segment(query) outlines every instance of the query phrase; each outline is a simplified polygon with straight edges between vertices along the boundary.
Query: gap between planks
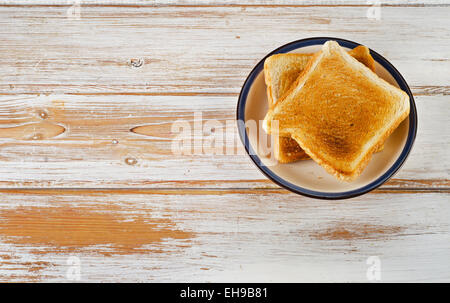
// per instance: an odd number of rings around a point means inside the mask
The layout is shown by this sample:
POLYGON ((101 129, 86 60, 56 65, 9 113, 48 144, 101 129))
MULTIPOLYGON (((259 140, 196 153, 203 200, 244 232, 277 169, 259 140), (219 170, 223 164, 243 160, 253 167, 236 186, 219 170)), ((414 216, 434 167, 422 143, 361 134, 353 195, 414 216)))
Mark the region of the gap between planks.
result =
MULTIPOLYGON (((298 8, 307 7, 322 7, 326 8, 341 7, 371 7, 375 4, 366 3, 366 4, 351 3, 335 4, 232 4, 234 3, 226 4, 157 4, 153 3, 133 4, 129 4, 123 3, 119 4, 97 3, 82 3, 82 7, 109 7, 116 8, 127 7, 125 8, 158 7, 202 8, 227 7, 244 7, 242 8, 265 7, 269 8, 286 7, 298 8)), ((450 7, 450 4, 446 3, 411 3, 397 4, 381 3, 379 7, 450 7)), ((68 2, 68 3, 38 4, 0 4, 0 7, 68 7, 73 6, 73 3, 68 2)))
MULTIPOLYGON (((60 93, 65 95, 86 96, 121 96, 119 95, 128 96, 215 96, 219 97, 224 96, 234 96, 238 97, 240 93, 238 92, 216 92, 212 91, 206 92, 202 91, 194 92, 196 91, 186 92, 158 92, 132 91, 90 92, 71 92, 69 91, 60 93)), ((450 86, 409 86, 414 96, 419 96, 450 95, 450 86)), ((47 95, 53 94, 40 91, 16 92, 7 92, 1 91, 0 96, 21 95, 30 95, 32 96, 47 95)), ((48 85, 54 87, 56 85, 48 85)))
MULTIPOLYGON (((17 194, 46 195, 70 195, 75 194, 79 195, 106 194, 136 194, 159 195, 208 195, 241 194, 245 195, 252 194, 293 194, 289 191, 282 188, 241 188, 237 187, 223 188, 200 188, 202 187, 182 188, 171 187, 165 188, 67 188, 0 188, 0 193, 17 194)), ((450 193, 450 187, 432 188, 422 188, 418 187, 404 188, 396 188, 382 187, 374 190, 368 194, 384 194, 388 193, 399 194, 439 193, 450 193)))

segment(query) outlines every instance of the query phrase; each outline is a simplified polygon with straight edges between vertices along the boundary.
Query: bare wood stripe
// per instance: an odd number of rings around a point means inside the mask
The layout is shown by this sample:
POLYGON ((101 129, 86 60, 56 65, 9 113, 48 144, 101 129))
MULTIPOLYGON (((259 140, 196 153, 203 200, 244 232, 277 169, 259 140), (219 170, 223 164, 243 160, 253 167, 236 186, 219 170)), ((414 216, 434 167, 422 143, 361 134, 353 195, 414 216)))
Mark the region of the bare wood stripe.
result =
MULTIPOLYGON (((276 1, 260 0, 253 0, 242 3, 242 1, 228 0, 223 1, 199 0, 156 1, 148 0, 141 1, 125 0, 94 0, 84 0, 81 6, 92 7, 166 7, 170 6, 185 7, 221 7, 228 6, 251 7, 259 6, 272 7, 278 7, 282 6, 289 7, 337 7, 341 6, 358 7, 364 7, 373 6, 373 4, 367 3, 362 3, 359 1, 349 0, 323 1, 319 2, 310 0, 280 0, 276 1)), ((5 6, 38 6, 42 7, 61 6, 69 6, 74 5, 64 0, 48 0, 44 1, 22 0, 1 0, 0 5, 5 6)), ((431 1, 401 0, 399 1, 380 1, 380 6, 408 7, 448 6, 447 2, 441 0, 437 1, 431 1)))
POLYGON ((450 86, 413 86, 411 88, 414 95, 450 95, 450 86))
MULTIPOLYGON (((60 194, 73 191, 76 192, 121 192, 125 193, 130 192, 153 192, 156 190, 172 190, 176 189, 182 191, 191 189, 198 190, 230 190, 230 192, 234 190, 278 190, 285 191, 269 179, 257 179, 255 180, 201 180, 191 181, 187 180, 177 181, 166 180, 164 181, 154 181, 150 183, 143 183, 139 185, 147 187, 123 188, 93 188, 89 189, 60 187, 60 188, 25 187, 17 188, 10 188, 6 187, 0 188, 0 191, 11 192, 47 193, 53 191, 60 194), (147 186, 154 186, 154 188, 150 188, 147 186)), ((429 180, 417 180, 397 179, 395 178, 390 180, 378 189, 379 191, 386 190, 400 190, 404 189, 410 191, 419 191, 426 190, 439 192, 440 191, 448 191, 450 187, 450 180, 441 179, 429 180)))
MULTIPOLYGON (((181 88, 178 90, 163 92, 149 92, 145 90, 145 87, 121 85, 99 88, 100 92, 93 92, 88 90, 84 91, 80 91, 80 87, 78 86, 50 84, 47 85, 43 84, 36 85, 28 84, 26 85, 14 85, 13 90, 9 91, 7 90, 12 88, 10 86, 0 85, 0 96, 3 95, 41 95, 41 93, 37 93, 36 90, 41 90, 45 87, 44 91, 50 92, 63 90, 66 95, 106 96, 111 95, 116 95, 153 96, 237 96, 239 95, 240 88, 238 87, 234 88, 230 86, 230 90, 236 90, 236 92, 206 91, 181 92, 181 88)), ((413 95, 425 96, 442 95, 450 95, 450 86, 410 86, 413 95)))
POLYGON ((186 281, 194 282, 247 281, 252 277, 258 277, 258 281, 366 281, 367 261, 368 256, 379 256, 383 262, 383 282, 402 281, 449 281, 450 275, 447 267, 443 266, 450 256, 448 193, 423 193, 420 200, 415 194, 378 193, 344 201, 318 201, 284 192, 272 191, 250 194, 245 196, 228 193, 218 195, 193 192, 191 196, 180 193, 142 194, 138 192, 120 192, 100 193, 86 191, 58 192, 49 191, 43 194, 26 192, 2 192, 0 203, 0 281, 67 281, 68 257, 76 257, 80 260, 81 282, 186 281))
MULTIPOLYGON (((362 7, 366 8, 375 6, 370 4, 350 4, 352 3, 334 5, 332 4, 212 4, 208 5, 194 4, 190 5, 182 4, 150 4, 146 5, 120 4, 93 4, 87 3, 82 5, 82 7, 90 7, 133 8, 160 7, 169 7, 190 8, 195 7, 199 8, 222 7, 244 7, 253 8, 257 7, 274 8, 280 7, 305 8, 311 7, 326 8, 351 7, 362 7)), ((405 4, 394 4, 384 3, 379 6, 382 7, 403 7, 407 8, 440 7, 449 7, 450 4, 446 3, 427 3, 405 4)), ((69 4, 0 4, 0 7, 43 7, 47 8, 58 7, 70 7, 74 4, 69 4)))
MULTIPOLYGON (((293 194, 289 191, 272 184, 268 186, 259 188, 233 187, 231 182, 224 182, 224 188, 203 187, 202 182, 198 182, 200 187, 195 188, 189 187, 177 187, 139 188, 46 188, 0 188, 0 192, 11 194, 49 195, 53 194, 58 195, 90 195, 121 194, 125 195, 132 194, 159 195, 215 195, 236 194, 241 195, 264 194, 293 194)), ((370 194, 390 193, 393 194, 400 194, 434 193, 450 193, 450 180, 445 180, 447 187, 433 185, 428 187, 424 186, 420 187, 405 186, 403 181, 401 187, 396 187, 389 183, 369 193, 370 194)), ((420 183, 430 183, 429 180, 420 183)), ((443 183, 440 179, 438 183, 443 183)), ((267 183, 262 180, 261 183, 267 183)))

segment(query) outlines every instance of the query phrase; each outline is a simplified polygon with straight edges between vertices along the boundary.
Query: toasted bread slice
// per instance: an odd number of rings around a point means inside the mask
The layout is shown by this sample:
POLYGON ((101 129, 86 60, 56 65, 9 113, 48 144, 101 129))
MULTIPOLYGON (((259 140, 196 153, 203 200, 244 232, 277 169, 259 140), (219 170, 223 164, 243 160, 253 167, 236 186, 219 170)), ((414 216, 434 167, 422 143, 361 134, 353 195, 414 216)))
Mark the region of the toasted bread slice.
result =
MULTIPOLYGON (((264 63, 264 70, 265 82, 267 86, 267 92, 269 107, 271 107, 276 104, 279 99, 285 94, 296 80, 314 54, 310 53, 285 53, 281 54, 276 54, 267 58, 264 63)), ((375 72, 375 62, 370 54, 370 50, 365 46, 361 45, 347 52, 352 56, 375 72)))
POLYGON ((313 54, 308 54, 289 53, 285 54, 276 54, 267 58, 264 63, 264 70, 265 82, 267 86, 267 93, 269 105, 269 108, 273 107, 277 102, 289 89, 306 66, 310 59, 312 58, 313 54))
POLYGON ((350 55, 373 71, 374 73, 375 71, 375 61, 371 55, 370 56, 370 51, 366 46, 360 45, 349 51, 348 52, 349 56, 350 55))
POLYGON ((321 51, 315 54, 289 91, 268 112, 264 121, 264 129, 270 134, 292 137, 309 156, 329 172, 341 180, 350 181, 359 176, 368 163, 372 154, 409 114, 409 98, 406 93, 381 79, 367 67, 351 56, 334 41, 328 41, 323 46, 321 51), (278 121, 278 128, 271 128, 274 120, 278 121))
MULTIPOLYGON (((289 53, 287 54, 276 54, 271 56, 265 60, 264 69, 265 80, 267 87, 267 92, 269 107, 273 107, 277 102, 289 89, 306 66, 309 60, 312 58, 313 54, 307 54, 289 53)), ((278 137, 274 139, 273 153, 276 159, 281 163, 288 163, 297 161, 310 159, 310 157, 303 151, 295 140, 289 137, 278 137)), ((375 71, 375 62, 370 54, 370 50, 366 47, 361 45, 348 52, 351 55, 371 69, 373 71, 375 71)), ((384 146, 380 145, 380 151, 384 146)))
POLYGON ((272 149, 275 158, 278 162, 283 163, 289 163, 294 162, 300 160, 306 160, 311 158, 306 153, 295 140, 290 137, 286 137, 274 135, 273 147, 272 149))

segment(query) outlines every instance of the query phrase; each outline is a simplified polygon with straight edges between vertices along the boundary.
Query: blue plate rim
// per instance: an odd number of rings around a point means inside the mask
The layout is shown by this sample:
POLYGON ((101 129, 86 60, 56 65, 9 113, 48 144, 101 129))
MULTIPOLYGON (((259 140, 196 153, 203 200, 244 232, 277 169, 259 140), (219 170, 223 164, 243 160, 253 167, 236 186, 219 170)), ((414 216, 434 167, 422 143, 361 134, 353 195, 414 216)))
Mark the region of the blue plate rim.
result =
POLYGON ((396 68, 386 59, 376 52, 370 49, 370 53, 374 59, 388 71, 396 81, 401 89, 405 91, 409 96, 410 102, 409 127, 407 140, 401 153, 392 166, 381 176, 374 181, 357 189, 341 192, 323 192, 307 189, 291 183, 281 178, 266 166, 262 162, 251 146, 245 128, 245 107, 249 91, 255 79, 263 69, 265 59, 273 54, 284 53, 303 47, 314 45, 322 44, 329 40, 334 40, 344 47, 351 48, 361 45, 360 43, 340 38, 330 37, 312 37, 294 41, 286 44, 274 50, 261 59, 248 75, 240 92, 237 105, 236 114, 237 125, 240 139, 244 146, 247 154, 262 173, 275 183, 284 188, 298 194, 312 198, 332 200, 341 199, 347 199, 362 195, 380 186, 390 179, 402 166, 406 160, 413 146, 416 137, 418 124, 417 111, 414 99, 410 89, 404 78, 396 68))

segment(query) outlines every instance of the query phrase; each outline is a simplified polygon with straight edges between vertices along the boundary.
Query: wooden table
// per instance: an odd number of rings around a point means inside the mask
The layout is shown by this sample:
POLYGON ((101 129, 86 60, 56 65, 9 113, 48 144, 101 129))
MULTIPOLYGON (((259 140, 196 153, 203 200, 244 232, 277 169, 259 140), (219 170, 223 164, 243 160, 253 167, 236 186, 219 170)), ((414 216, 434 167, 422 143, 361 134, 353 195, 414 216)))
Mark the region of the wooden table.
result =
POLYGON ((450 6, 448 1, 394 1, 380 7, 365 1, 276 1, 252 0, 243 5, 234 0, 130 1, 83 1, 72 6, 65 1, 3 0, 0 9, 0 177, 0 281, 78 281, 124 282, 139 281, 198 282, 219 281, 369 281, 371 266, 381 265, 381 281, 450 281, 450 135, 449 131, 450 55, 450 6), (195 113, 201 112, 204 123, 215 120, 221 123, 212 130, 206 126, 200 136, 205 143, 232 121, 231 135, 237 135, 234 123, 237 98, 244 80, 255 64, 270 51, 287 42, 312 36, 335 36, 360 42, 386 56, 400 71, 411 86, 418 108, 419 128, 415 145, 405 165, 392 180, 373 192, 354 199, 338 201, 320 201, 292 194, 266 179, 254 166, 240 147, 233 153, 215 154, 210 150, 175 156, 172 145, 177 134, 172 122, 179 120, 193 124, 195 113))

